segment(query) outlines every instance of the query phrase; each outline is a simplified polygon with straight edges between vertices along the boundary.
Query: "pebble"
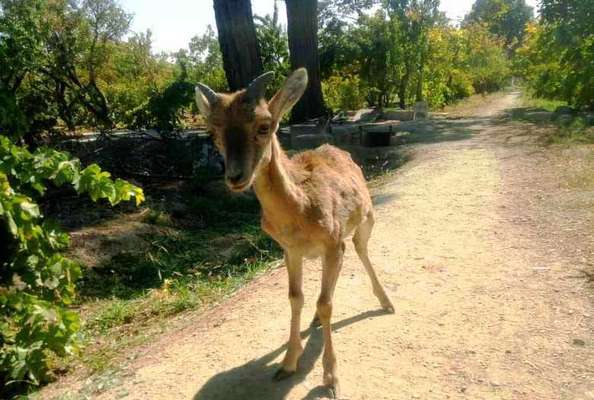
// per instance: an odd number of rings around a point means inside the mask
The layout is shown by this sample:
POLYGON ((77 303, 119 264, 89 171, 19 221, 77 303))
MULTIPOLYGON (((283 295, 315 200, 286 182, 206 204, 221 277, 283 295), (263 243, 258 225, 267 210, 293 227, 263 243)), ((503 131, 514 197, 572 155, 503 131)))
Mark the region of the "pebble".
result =
POLYGON ((582 347, 585 346, 585 341, 581 339, 577 338, 573 339, 573 341, 574 345, 582 347))

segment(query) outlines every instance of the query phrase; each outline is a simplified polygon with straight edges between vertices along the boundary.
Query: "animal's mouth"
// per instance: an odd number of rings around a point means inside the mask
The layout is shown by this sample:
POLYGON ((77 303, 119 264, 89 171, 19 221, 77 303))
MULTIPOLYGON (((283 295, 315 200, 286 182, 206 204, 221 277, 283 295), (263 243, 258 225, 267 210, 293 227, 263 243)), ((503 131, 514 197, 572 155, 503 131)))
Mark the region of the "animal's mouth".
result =
POLYGON ((235 192, 242 192, 246 190, 251 186, 251 182, 248 180, 246 181, 234 184, 232 183, 228 183, 228 185, 229 189, 235 192))

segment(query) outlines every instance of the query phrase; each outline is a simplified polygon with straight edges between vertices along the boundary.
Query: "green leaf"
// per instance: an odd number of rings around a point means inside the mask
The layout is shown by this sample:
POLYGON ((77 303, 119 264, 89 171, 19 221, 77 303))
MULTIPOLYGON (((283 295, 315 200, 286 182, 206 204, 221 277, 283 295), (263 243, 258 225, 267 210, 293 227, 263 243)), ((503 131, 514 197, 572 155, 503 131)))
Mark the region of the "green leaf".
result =
POLYGON ((39 207, 35 204, 29 201, 25 200, 20 203, 20 207, 24 212, 25 213, 21 215, 25 215, 28 219, 38 218, 40 216, 39 207))
POLYGON ((81 269, 79 264, 64 257, 60 252, 68 246, 69 238, 57 225, 44 221, 36 200, 45 193, 47 181, 52 181, 57 185, 70 184, 80 193, 87 193, 93 200, 106 199, 112 204, 135 197, 137 205, 145 198, 141 189, 121 179, 112 180, 109 174, 94 163, 81 171, 79 161, 62 152, 41 147, 32 154, 25 148, 12 143, 6 138, 0 135, 0 222, 6 225, 10 233, 15 239, 17 250, 2 273, 14 278, 7 290, 0 287, 0 376, 6 376, 16 382, 26 381, 36 386, 45 379, 48 368, 47 354, 52 353, 61 357, 79 349, 77 332, 81 328, 77 313, 66 309, 75 299, 75 284, 81 275, 81 269))
POLYGON ((4 213, 4 215, 5 219, 7 220, 9 229, 12 234, 12 235, 16 237, 18 234, 18 228, 11 213, 9 212, 4 213))

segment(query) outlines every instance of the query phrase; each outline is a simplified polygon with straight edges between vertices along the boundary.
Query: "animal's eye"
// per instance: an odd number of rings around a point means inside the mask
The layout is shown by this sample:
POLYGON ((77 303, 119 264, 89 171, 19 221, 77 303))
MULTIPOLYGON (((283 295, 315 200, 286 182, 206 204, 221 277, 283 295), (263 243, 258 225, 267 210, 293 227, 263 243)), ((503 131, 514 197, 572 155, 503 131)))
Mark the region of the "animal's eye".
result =
POLYGON ((266 135, 269 133, 270 127, 270 126, 266 124, 264 125, 260 125, 258 128, 258 134, 261 135, 266 135))

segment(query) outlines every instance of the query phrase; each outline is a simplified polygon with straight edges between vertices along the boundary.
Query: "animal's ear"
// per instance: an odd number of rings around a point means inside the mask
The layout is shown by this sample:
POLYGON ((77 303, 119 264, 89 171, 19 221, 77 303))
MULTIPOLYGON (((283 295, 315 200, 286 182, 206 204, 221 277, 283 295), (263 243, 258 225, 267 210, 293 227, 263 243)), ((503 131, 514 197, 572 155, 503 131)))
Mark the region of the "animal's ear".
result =
POLYGON ((307 69, 303 68, 299 68, 292 73, 285 81, 282 87, 272 98, 269 103, 269 111, 271 112, 273 119, 280 120, 295 104, 301 97, 306 89, 308 81, 307 69))
POLYGON ((210 114, 212 107, 218 100, 218 95, 211 89, 207 86, 199 82, 195 88, 196 101, 198 108, 203 115, 208 118, 210 114))

